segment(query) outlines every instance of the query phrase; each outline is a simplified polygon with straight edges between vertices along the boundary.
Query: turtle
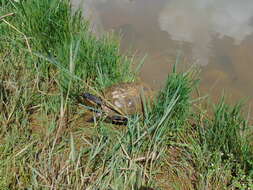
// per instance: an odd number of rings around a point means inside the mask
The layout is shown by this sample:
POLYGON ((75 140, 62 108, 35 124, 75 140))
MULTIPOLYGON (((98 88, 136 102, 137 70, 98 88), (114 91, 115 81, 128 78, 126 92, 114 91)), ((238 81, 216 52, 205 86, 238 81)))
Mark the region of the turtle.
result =
POLYGON ((87 92, 83 93, 82 96, 86 105, 93 107, 99 108, 100 111, 97 112, 97 116, 105 115, 106 119, 105 121, 113 123, 113 124, 126 125, 128 121, 127 116, 128 116, 140 113, 143 111, 143 101, 149 101, 153 99, 154 95, 154 91, 146 84, 142 82, 127 82, 123 83, 119 83, 111 86, 105 89, 103 93, 103 98, 99 97, 87 92))

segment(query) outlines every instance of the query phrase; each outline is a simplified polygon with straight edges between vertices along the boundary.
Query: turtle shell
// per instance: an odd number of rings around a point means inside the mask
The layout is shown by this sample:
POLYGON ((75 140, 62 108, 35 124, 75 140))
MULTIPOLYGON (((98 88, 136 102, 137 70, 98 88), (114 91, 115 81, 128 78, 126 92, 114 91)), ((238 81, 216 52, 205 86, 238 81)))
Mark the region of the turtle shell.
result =
POLYGON ((111 86, 104 91, 104 98, 106 99, 106 103, 104 107, 103 105, 103 110, 110 116, 115 114, 116 110, 120 110, 121 114, 127 115, 131 115, 133 114, 142 112, 143 104, 143 102, 142 104, 144 97, 146 101, 152 99, 153 97, 153 92, 151 88, 147 85, 143 83, 122 83, 111 86))

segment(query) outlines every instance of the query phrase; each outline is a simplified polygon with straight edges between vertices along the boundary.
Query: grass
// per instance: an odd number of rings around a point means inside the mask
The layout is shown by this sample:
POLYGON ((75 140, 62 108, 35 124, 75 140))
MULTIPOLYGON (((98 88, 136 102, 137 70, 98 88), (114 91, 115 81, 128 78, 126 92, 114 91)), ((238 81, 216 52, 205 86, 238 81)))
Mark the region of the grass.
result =
MULTIPOLYGON (((223 175, 228 179, 223 179, 228 183, 227 186, 232 189, 236 186, 237 188, 242 189, 252 189, 252 147, 249 142, 249 138, 247 138, 248 130, 248 125, 247 121, 243 118, 240 110, 242 105, 239 103, 234 106, 231 106, 224 103, 224 98, 222 98, 220 102, 215 106, 213 119, 208 120, 204 119, 202 126, 199 126, 199 144, 202 144, 201 152, 205 152, 208 156, 206 161, 209 162, 209 165, 214 168, 214 175, 210 173, 206 176, 202 176, 205 178, 216 178, 217 171, 222 173, 218 175, 223 175)), ((200 168, 200 170, 206 170, 210 168, 200 168)))
POLYGON ((87 91, 98 94, 106 87, 121 82, 130 82, 136 80, 136 73, 131 71, 132 61, 119 53, 119 41, 112 36, 107 34, 97 39, 89 30, 89 23, 82 18, 80 12, 71 13, 69 0, 47 0, 43 1, 27 0, 18 2, 10 0, 2 0, 0 8, 0 147, 0 189, 126 189, 138 190, 151 188, 160 189, 253 189, 252 174, 252 148, 249 122, 242 116, 240 103, 233 106, 226 104, 223 97, 218 105, 213 105, 213 114, 206 115, 207 110, 201 108, 199 112, 192 108, 202 105, 191 98, 191 94, 198 82, 196 69, 192 69, 184 73, 177 72, 176 68, 169 74, 165 86, 158 94, 152 106, 149 101, 144 99, 144 117, 136 116, 131 117, 128 126, 116 126, 99 120, 93 123, 84 122, 88 112, 83 106, 79 106, 78 97, 82 92, 87 91))

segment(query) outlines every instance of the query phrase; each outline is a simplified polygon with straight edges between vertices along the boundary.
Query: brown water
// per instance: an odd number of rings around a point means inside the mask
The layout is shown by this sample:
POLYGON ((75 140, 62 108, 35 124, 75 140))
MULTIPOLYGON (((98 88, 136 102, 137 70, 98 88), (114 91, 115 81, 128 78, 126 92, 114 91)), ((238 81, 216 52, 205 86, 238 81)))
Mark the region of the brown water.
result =
MULTIPOLYGON (((112 30, 122 35, 122 49, 125 53, 130 50, 135 53, 137 57, 147 55, 145 62, 140 74, 141 79, 156 88, 160 88, 164 82, 171 69, 172 64, 174 64, 178 55, 181 57, 181 66, 198 64, 202 69, 200 90, 204 93, 209 93, 213 97, 219 97, 223 90, 232 97, 231 101, 241 97, 248 98, 249 102, 253 102, 253 76, 252 72, 253 68, 253 0, 245 0, 241 1, 237 0, 84 0, 84 6, 82 6, 85 14, 91 21, 94 27, 94 32, 99 33, 112 30)), ((80 0, 72 0, 72 3, 76 6, 82 1, 80 0)))

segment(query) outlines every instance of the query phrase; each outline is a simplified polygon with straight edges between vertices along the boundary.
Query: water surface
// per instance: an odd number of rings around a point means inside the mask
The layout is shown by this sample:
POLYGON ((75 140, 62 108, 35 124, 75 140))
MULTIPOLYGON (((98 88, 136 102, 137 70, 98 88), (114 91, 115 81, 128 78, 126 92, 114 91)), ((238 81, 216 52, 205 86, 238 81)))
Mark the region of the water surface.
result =
POLYGON ((238 98, 247 97, 251 103, 253 100, 253 76, 252 72, 253 68, 253 0, 247 0, 240 1, 236 0, 83 0, 72 0, 72 3, 76 6, 83 2, 82 8, 86 17, 90 19, 93 26, 94 32, 98 34, 104 31, 113 31, 122 35, 122 51, 126 52, 130 50, 138 56, 142 56, 147 55, 145 63, 141 71, 140 76, 143 80, 158 89, 163 85, 165 80, 171 69, 172 64, 176 61, 177 55, 181 55, 181 59, 182 65, 189 65, 197 64, 201 66, 202 70, 201 77, 202 81, 200 87, 202 92, 209 93, 214 97, 220 96, 223 90, 232 96, 233 100, 238 98))

